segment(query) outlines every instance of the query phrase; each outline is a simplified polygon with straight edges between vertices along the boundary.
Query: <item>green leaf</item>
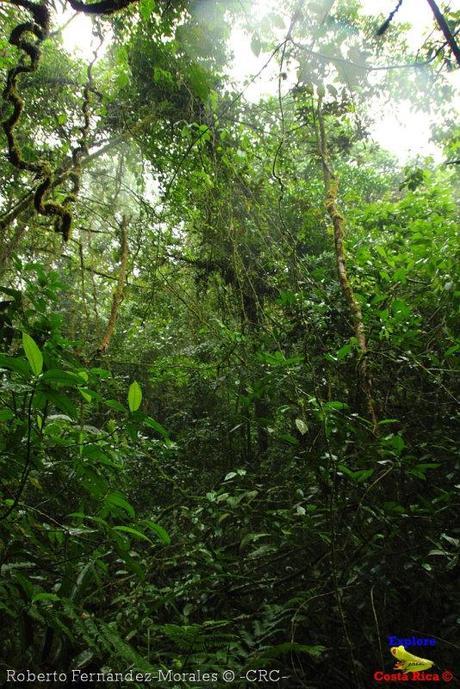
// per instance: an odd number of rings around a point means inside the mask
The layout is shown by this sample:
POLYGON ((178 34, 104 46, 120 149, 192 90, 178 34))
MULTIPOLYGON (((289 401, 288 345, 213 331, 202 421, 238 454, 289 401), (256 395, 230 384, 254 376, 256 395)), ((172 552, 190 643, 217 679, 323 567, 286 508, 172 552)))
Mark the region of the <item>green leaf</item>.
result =
POLYGON ((144 520, 144 523, 153 531, 154 531, 159 538, 163 543, 167 545, 171 543, 171 539, 167 531, 161 526, 155 522, 148 520, 144 520))
POLYGON ((73 419, 77 418, 78 414, 77 409, 73 402, 70 398, 65 395, 60 394, 52 390, 48 390, 44 393, 44 397, 50 401, 59 409, 73 419))
POLYGON ((90 393, 85 390, 86 389, 79 388, 79 391, 84 400, 88 402, 88 403, 92 401, 92 397, 90 393))
POLYGON ((137 381, 135 381, 129 386, 128 397, 128 404, 130 412, 134 412, 139 409, 142 399, 142 392, 141 387, 137 381))
POLYGON ((371 477, 375 470, 372 469, 353 471, 349 469, 344 464, 339 464, 338 467, 342 473, 346 476, 351 480, 357 483, 361 483, 371 477))
POLYGON ((83 381, 80 375, 74 373, 59 369, 51 369, 46 372, 42 375, 42 380, 49 382, 57 382, 65 384, 76 385, 81 385, 83 381))
POLYGON ((116 531, 126 533, 131 535, 140 540, 144 540, 148 542, 152 545, 154 545, 152 541, 146 535, 139 531, 131 527, 125 526, 116 526, 112 528, 116 531))
POLYGON ((28 599, 33 599, 35 589, 34 585, 30 582, 28 578, 24 576, 19 572, 14 572, 14 578, 21 587, 25 593, 28 599))
POLYGON ((108 489, 107 481, 95 471, 94 471, 88 466, 81 464, 78 468, 78 474, 80 477, 81 483, 88 492, 94 497, 99 500, 107 493, 108 489))
POLYGON ((116 400, 106 400, 105 403, 108 407, 117 411, 124 412, 128 411, 127 410, 125 406, 116 400))
POLYGON ((26 377, 30 377, 30 368, 27 362, 24 358, 20 357, 11 357, 4 354, 0 354, 0 368, 4 368, 15 371, 26 377))
POLYGON ((444 354, 445 357, 448 357, 452 356, 458 352, 460 352, 460 344, 455 344, 447 349, 444 354))
POLYGON ((240 542, 240 549, 244 548, 247 544, 256 542, 262 538, 264 538, 271 535, 268 533, 265 532, 261 533, 249 533, 244 536, 240 542))
POLYGON ((157 432, 165 438, 169 438, 169 434, 167 430, 158 422, 152 418, 147 416, 144 420, 144 424, 157 432))
POLYGON ((407 473, 417 478, 421 479, 426 480, 426 472, 429 470, 436 469, 442 465, 439 463, 421 463, 410 469, 407 473))
POLYGON ((80 669, 85 667, 94 656, 95 652, 90 649, 85 649, 74 659, 73 664, 74 669, 80 669))
POLYGON ((23 331, 22 340, 23 346, 26 356, 31 368, 33 373, 37 376, 41 373, 43 366, 43 357, 39 348, 34 340, 31 336, 24 332, 23 331))
MULTIPOLYGON (((118 469, 120 469, 120 465, 116 464, 101 448, 96 445, 85 445, 82 449, 82 456, 94 460, 99 463, 118 469)), ((126 504, 130 506, 128 502, 126 504)))
POLYGON ((402 452, 405 447, 405 442, 401 435, 395 435, 391 434, 391 435, 385 437, 383 440, 388 447, 393 449, 394 452, 399 456, 402 452))
POLYGON ((38 593, 32 596, 32 602, 43 601, 59 601, 60 597, 56 594, 42 592, 44 593, 38 593))
POLYGON ((143 20, 147 21, 152 13, 155 9, 156 5, 155 0, 141 0, 139 8, 140 15, 143 20))
POLYGON ((292 445, 298 445, 298 439, 293 436, 289 433, 283 433, 279 434, 278 439, 292 445))
POLYGON ((172 73, 159 67, 154 67, 153 72, 153 79, 157 84, 165 86, 172 85, 174 84, 174 78, 172 73))
POLYGON ((100 378, 104 379, 109 378, 111 377, 111 373, 108 370, 97 367, 90 369, 91 373, 92 373, 100 378))
POLYGON ((305 435, 308 431, 308 426, 302 419, 298 418, 295 419, 295 424, 298 430, 301 434, 301 435, 305 435))
POLYGON ((353 348, 353 346, 351 343, 347 343, 339 349, 336 353, 336 359, 340 361, 346 358, 353 348))
POLYGON ((0 422, 8 421, 9 420, 13 419, 15 415, 14 414, 10 409, 5 408, 0 410, 0 422))
POLYGON ((135 518, 135 512, 134 508, 120 493, 116 492, 111 492, 105 499, 105 505, 119 507, 126 511, 131 518, 135 518))
POLYGON ((348 408, 348 404, 343 402, 337 401, 329 401, 323 404, 323 408, 325 411, 336 410, 343 410, 348 408))

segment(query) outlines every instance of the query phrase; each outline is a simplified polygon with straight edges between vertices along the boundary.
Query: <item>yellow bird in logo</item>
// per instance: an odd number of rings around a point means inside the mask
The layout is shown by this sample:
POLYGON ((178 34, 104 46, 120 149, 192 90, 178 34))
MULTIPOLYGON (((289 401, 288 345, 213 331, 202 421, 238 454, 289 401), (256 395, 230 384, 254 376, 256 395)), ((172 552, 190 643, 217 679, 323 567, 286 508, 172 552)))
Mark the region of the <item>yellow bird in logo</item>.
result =
POLYGON ((408 652, 403 645, 391 648, 391 654, 400 662, 397 662, 394 669, 401 670, 405 672, 415 672, 429 669, 434 665, 433 661, 424 658, 418 657, 408 652))

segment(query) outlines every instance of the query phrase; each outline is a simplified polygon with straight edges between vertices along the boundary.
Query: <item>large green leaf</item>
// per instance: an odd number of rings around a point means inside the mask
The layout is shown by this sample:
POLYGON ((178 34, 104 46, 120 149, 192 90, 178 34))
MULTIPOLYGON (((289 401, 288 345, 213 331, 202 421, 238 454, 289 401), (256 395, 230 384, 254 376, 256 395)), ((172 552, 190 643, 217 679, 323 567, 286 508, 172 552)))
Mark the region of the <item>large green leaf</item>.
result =
POLYGON ((120 493, 116 492, 112 492, 105 498, 105 502, 108 507, 112 506, 122 508, 131 518, 135 518, 135 512, 134 508, 120 493))
MULTIPOLYGON (((99 447, 96 445, 84 445, 82 449, 82 456, 95 461, 106 466, 112 467, 118 470, 122 467, 112 460, 110 456, 106 453, 99 447)), ((132 507, 125 501, 123 507, 127 506, 132 507)))
POLYGON ((0 368, 4 368, 15 371, 19 373, 25 377, 30 377, 30 368, 25 358, 19 357, 11 357, 4 354, 0 354, 0 368))
POLYGON ((147 416, 144 420, 144 424, 157 432, 165 438, 169 438, 169 434, 167 430, 158 422, 152 418, 147 416))
POLYGON ((42 379, 48 382, 56 382, 64 384, 76 385, 80 385, 84 382, 80 375, 67 371, 59 369, 51 369, 44 373, 42 379))
POLYGON ((60 598, 57 594, 44 592, 42 592, 35 594, 32 598, 32 602, 44 601, 51 602, 55 602, 60 600, 60 598))
POLYGON ((42 372, 43 364, 43 357, 39 348, 34 340, 31 336, 24 332, 22 336, 22 340, 23 346, 26 356, 31 368, 33 373, 37 376, 42 372))
POLYGON ((167 545, 171 543, 171 539, 167 531, 161 526, 155 522, 150 520, 144 520, 144 523, 153 531, 154 531, 159 538, 163 543, 167 545))
POLYGON ((121 525, 113 527, 114 530, 119 532, 126 533, 140 540, 144 540, 148 542, 153 545, 151 539, 141 532, 131 527, 121 525))
POLYGON ((44 397, 50 401, 59 409, 69 416, 74 419, 78 416, 77 408, 71 399, 67 396, 59 393, 53 390, 46 390, 44 393, 44 397))
POLYGON ((155 0, 141 0, 139 7, 139 12, 143 20, 147 21, 152 13, 155 9, 156 5, 155 0))
POLYGON ((110 407, 110 408, 120 412, 126 412, 127 410, 125 406, 116 400, 115 400, 109 399, 111 400, 105 400, 105 402, 106 406, 110 407))
POLYGON ((350 470, 349 468, 342 464, 339 464, 338 467, 343 474, 353 481, 359 483, 363 482, 369 478, 373 475, 374 471, 373 469, 366 469, 355 471, 350 470))
POLYGON ((142 399, 142 392, 141 387, 137 381, 135 381, 129 386, 128 397, 128 404, 130 412, 134 412, 139 409, 142 399))
POLYGON ((0 421, 7 421, 13 419, 15 415, 14 414, 11 410, 7 408, 2 408, 4 409, 0 409, 0 421))

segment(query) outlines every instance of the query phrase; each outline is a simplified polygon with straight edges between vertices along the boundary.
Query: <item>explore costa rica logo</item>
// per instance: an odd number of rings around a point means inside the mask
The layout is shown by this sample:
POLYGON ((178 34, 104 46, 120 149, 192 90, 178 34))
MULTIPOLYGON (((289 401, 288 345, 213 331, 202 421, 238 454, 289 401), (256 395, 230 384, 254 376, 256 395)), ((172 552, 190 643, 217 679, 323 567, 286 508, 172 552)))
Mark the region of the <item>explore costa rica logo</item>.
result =
POLYGON ((425 658, 419 657, 407 651, 404 645, 400 645, 391 647, 390 652, 397 661, 393 672, 389 672, 382 670, 375 670, 373 677, 376 682, 434 682, 438 683, 443 682, 449 683, 453 680, 454 676, 450 670, 445 670, 441 672, 433 672, 429 671, 436 664, 432 660, 425 658))

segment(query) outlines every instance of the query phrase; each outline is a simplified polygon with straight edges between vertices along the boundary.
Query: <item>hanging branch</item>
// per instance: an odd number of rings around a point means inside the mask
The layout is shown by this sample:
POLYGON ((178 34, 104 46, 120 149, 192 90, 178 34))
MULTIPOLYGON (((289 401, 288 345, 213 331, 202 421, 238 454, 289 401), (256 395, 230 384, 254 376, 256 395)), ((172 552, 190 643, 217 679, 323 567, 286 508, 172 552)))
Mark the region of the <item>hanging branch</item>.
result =
MULTIPOLYGON (((12 31, 9 40, 10 44, 19 48, 29 57, 29 63, 22 61, 8 71, 3 98, 13 106, 13 112, 2 124, 7 140, 9 161, 19 170, 31 172, 41 181, 33 195, 33 206, 40 215, 55 217, 55 231, 60 232, 66 242, 70 236, 72 215, 68 208, 69 203, 75 200, 79 190, 80 183, 81 161, 88 154, 86 136, 89 126, 89 96, 91 85, 91 69, 97 54, 88 68, 88 83, 85 89, 83 110, 85 123, 81 129, 82 135, 78 147, 72 154, 72 169, 56 177, 49 162, 45 160, 31 162, 24 159, 15 136, 15 130, 24 107, 24 102, 17 89, 19 75, 26 73, 31 73, 37 70, 40 58, 40 46, 49 35, 50 23, 50 13, 45 3, 36 4, 28 0, 9 0, 12 5, 24 8, 32 14, 33 20, 19 24, 12 31), (50 191, 68 175, 72 180, 72 190, 65 200, 64 204, 45 200, 50 191), (36 40, 33 44, 26 39, 26 34, 32 34, 36 40)), ((104 0, 87 5, 79 0, 69 0, 73 10, 94 15, 108 15, 123 9, 137 0, 104 0)), ((10 214, 0 221, 0 228, 5 226, 10 214)), ((24 205, 28 205, 30 197, 26 197, 24 205)))
POLYGON ((376 35, 379 36, 383 35, 387 30, 392 22, 393 18, 400 8, 402 4, 403 0, 399 0, 396 6, 392 12, 389 15, 385 21, 376 32, 376 35))
POLYGON ((98 2, 88 4, 78 0, 69 0, 69 3, 74 11, 82 12, 86 14, 99 15, 108 15, 118 11, 138 1, 139 0, 102 0, 98 2))
POLYGON ((345 299, 351 312, 354 332, 360 352, 359 369, 362 390, 366 399, 367 410, 375 433, 377 432, 378 424, 372 390, 372 381, 368 366, 367 356, 368 354, 367 341, 363 317, 360 305, 355 295, 351 284, 348 275, 344 244, 345 220, 338 206, 338 190, 339 182, 331 163, 328 151, 326 131, 322 109, 322 96, 318 100, 317 114, 319 126, 318 137, 318 150, 322 163, 325 188, 325 205, 333 225, 336 261, 340 285, 345 299))
POLYGON ((27 10, 32 14, 33 20, 19 24, 10 33, 9 43, 23 51, 29 59, 28 63, 22 60, 7 72, 6 84, 2 97, 14 107, 10 116, 2 122, 7 141, 9 161, 19 170, 34 173, 41 181, 34 194, 33 201, 35 209, 41 215, 55 217, 55 230, 61 233, 65 241, 69 238, 71 222, 71 215, 63 205, 50 201, 45 200, 53 182, 53 173, 50 163, 44 159, 33 162, 24 159, 15 135, 15 130, 24 108, 24 102, 17 89, 19 75, 36 72, 39 63, 41 45, 49 33, 50 18, 49 11, 45 4, 36 5, 28 0, 12 0, 12 4, 27 10), (26 34, 32 34, 36 39, 33 44, 26 38, 26 34))
POLYGON ((120 240, 120 252, 121 250, 120 266, 118 275, 117 284, 113 293, 111 311, 110 315, 104 335, 98 348, 98 353, 105 353, 108 348, 115 329, 119 309, 124 297, 125 285, 129 252, 128 241, 128 218, 123 216, 120 228, 121 237, 120 240))
MULTIPOLYGON (((128 136, 132 136, 141 130, 147 124, 151 124, 157 116, 150 114, 139 121, 128 131, 114 138, 103 146, 85 156, 80 157, 79 162, 81 168, 88 166, 95 160, 101 157, 124 142, 128 140, 128 136)), ((34 193, 32 192, 27 194, 10 210, 0 217, 0 231, 4 229, 9 225, 22 213, 28 211, 33 202, 34 197, 34 193)), ((52 181, 51 187, 54 188, 59 185, 69 177, 73 170, 73 160, 68 158, 57 172, 52 181)))

